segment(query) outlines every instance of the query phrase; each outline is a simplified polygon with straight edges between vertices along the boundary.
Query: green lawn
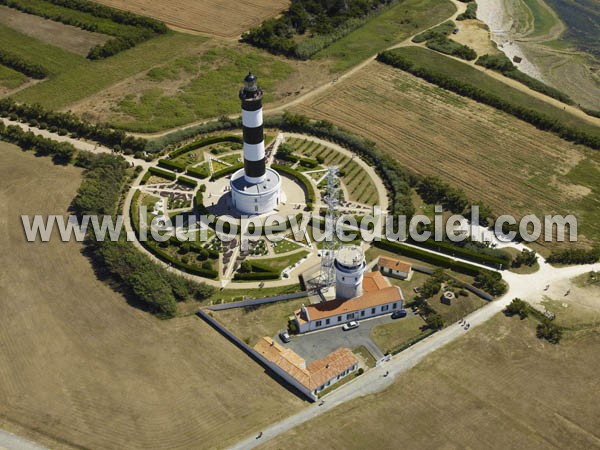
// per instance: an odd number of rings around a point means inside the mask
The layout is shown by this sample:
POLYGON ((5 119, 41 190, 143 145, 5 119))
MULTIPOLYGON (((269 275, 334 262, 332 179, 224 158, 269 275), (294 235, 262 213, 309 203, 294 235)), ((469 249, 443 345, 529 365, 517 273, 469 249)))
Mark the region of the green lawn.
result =
MULTIPOLYGON (((95 61, 91 61, 84 58, 41 43, 23 35, 19 42, 20 46, 30 53, 35 53, 31 59, 53 71, 54 75, 48 80, 20 92, 14 97, 19 101, 30 103, 39 103, 50 109, 59 109, 97 93, 123 79, 144 71, 184 53, 188 53, 204 42, 206 38, 192 35, 170 32, 170 33, 151 39, 133 48, 106 59, 95 61)), ((0 27, 0 41, 4 36, 1 30, 5 27, 0 27)), ((22 50, 19 48, 14 51, 21 54, 22 50)), ((14 36, 14 32, 8 34, 14 36)))
POLYGON ((421 328, 425 323, 423 319, 419 316, 414 316, 410 317, 397 319, 394 322, 377 326, 371 330, 371 338, 383 353, 392 352, 395 348, 399 347, 411 339, 417 337, 422 333, 421 328))
POLYGON ((354 353, 362 358, 368 368, 372 368, 376 366, 376 361, 375 359, 366 347, 361 345, 353 350, 353 354, 354 353))
POLYGON ((540 100, 489 76, 484 72, 474 68, 468 64, 447 57, 434 51, 419 47, 404 47, 393 50, 393 52, 413 62, 417 67, 421 67, 429 71, 437 72, 460 80, 514 104, 537 112, 560 122, 564 125, 579 129, 595 136, 600 136, 600 128, 544 101, 540 100))
POLYGON ((28 77, 23 74, 3 65, 0 65, 0 86, 1 86, 7 89, 13 89, 17 88, 23 84, 28 80, 28 77))
POLYGON ((239 111, 239 100, 236 95, 224 95, 224 93, 235 93, 239 89, 240 83, 247 71, 252 69, 260 79, 261 86, 265 91, 265 102, 271 102, 275 85, 289 76, 293 71, 293 67, 282 59, 249 47, 236 46, 231 48, 211 48, 195 59, 174 59, 151 70, 147 76, 148 81, 157 84, 145 90, 139 95, 128 95, 121 100, 114 109, 115 113, 110 121, 115 127, 135 131, 150 132, 173 127, 200 119, 235 113, 239 111), (162 88, 160 83, 165 79, 177 80, 184 76, 183 85, 175 94, 162 88), (196 74, 188 80, 190 72, 196 74))
POLYGON ((210 312, 214 317, 238 337, 244 340, 250 345, 255 345, 259 338, 266 336, 272 337, 281 330, 287 328, 288 317, 296 310, 300 308, 303 303, 308 303, 306 298, 292 300, 261 305, 210 312))
POLYGON ((404 0, 373 19, 363 26, 341 39, 316 54, 314 58, 329 58, 333 59, 332 72, 339 72, 344 71, 383 50, 419 32, 438 23, 451 16, 456 10, 452 3, 446 0, 404 0))
POLYGON ((443 304, 440 299, 441 293, 433 298, 428 300, 429 305, 438 313, 443 317, 446 326, 452 324, 488 303, 488 302, 471 293, 469 293, 467 297, 459 296, 449 305, 443 304))
POLYGON ((271 268, 275 271, 281 271, 287 267, 297 262, 304 257, 310 253, 306 251, 299 251, 299 252, 284 256, 277 257, 273 258, 261 258, 249 259, 247 260, 257 262, 263 266, 267 266, 271 268))
POLYGON ((276 244, 276 246, 272 248, 276 254, 281 254, 289 252, 297 249, 301 247, 300 245, 294 242, 291 242, 287 240, 283 240, 274 244, 276 244))

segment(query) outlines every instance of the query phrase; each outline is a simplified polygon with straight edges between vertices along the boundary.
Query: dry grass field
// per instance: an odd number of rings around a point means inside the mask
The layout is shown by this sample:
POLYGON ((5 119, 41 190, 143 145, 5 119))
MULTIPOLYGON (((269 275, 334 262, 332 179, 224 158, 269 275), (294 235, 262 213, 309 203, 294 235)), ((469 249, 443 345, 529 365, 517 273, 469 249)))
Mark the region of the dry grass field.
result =
POLYGON ((498 315, 492 320, 468 333, 462 338, 434 353, 417 366, 399 377, 391 387, 382 392, 348 402, 263 446, 268 449, 325 447, 333 449, 394 448, 420 449, 541 449, 591 449, 600 447, 600 436, 598 432, 598 405, 600 388, 597 375, 600 365, 597 354, 600 337, 598 331, 581 334, 575 339, 568 338, 556 346, 536 339, 534 322, 498 315))
POLYGON ((463 188, 471 199, 490 205, 497 214, 556 214, 580 213, 579 232, 591 238, 600 238, 600 226, 597 219, 590 215, 600 203, 600 192, 596 174, 600 176, 600 154, 565 141, 502 112, 446 91, 402 71, 374 62, 320 96, 296 107, 295 111, 317 118, 327 119, 375 142, 379 147, 395 157, 402 165, 420 174, 437 175, 454 185, 463 188), (585 173, 586 177, 572 175, 580 172, 585 173))
POLYGON ((265 371, 196 316, 161 321, 129 305, 126 300, 97 278, 88 260, 81 254, 82 246, 76 243, 26 243, 21 224, 20 214, 65 213, 81 181, 81 171, 73 167, 54 166, 48 158, 38 158, 11 145, 0 143, 0 193, 2 246, 0 280, 0 422, 2 428, 20 432, 52 448, 157 449, 212 448, 225 446, 298 409, 304 403, 267 375, 265 371))
POLYGON ((265 20, 277 15, 287 8, 289 2, 285 0, 247 0, 243 1, 219 0, 172 0, 168 2, 162 2, 154 0, 95 0, 98 2, 119 9, 124 9, 139 14, 152 17, 178 28, 224 37, 236 37, 265 20))

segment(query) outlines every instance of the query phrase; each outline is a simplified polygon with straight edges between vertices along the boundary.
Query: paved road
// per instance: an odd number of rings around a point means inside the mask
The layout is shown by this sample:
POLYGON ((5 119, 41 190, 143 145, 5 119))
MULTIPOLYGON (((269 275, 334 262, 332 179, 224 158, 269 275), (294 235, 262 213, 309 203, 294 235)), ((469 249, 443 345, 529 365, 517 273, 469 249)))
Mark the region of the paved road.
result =
MULTIPOLYGON (((326 396, 325 403, 321 406, 315 403, 299 412, 262 430, 263 435, 260 439, 256 439, 256 435, 250 436, 230 448, 235 449, 248 449, 253 448, 267 441, 328 411, 345 402, 362 396, 380 391, 388 387, 398 375, 413 367, 429 354, 467 333, 460 325, 454 324, 430 336, 392 358, 389 362, 369 371, 326 396), (390 371, 388 377, 382 376, 386 371, 390 371)), ((557 269, 542 261, 538 272, 527 275, 520 275, 512 273, 505 273, 505 278, 509 285, 509 291, 501 298, 484 306, 467 317, 472 329, 482 324, 500 312, 517 296, 524 299, 543 295, 545 286, 554 282, 567 280, 592 270, 600 271, 600 264, 569 267, 557 269)))
POLYGON ((1 430, 0 431, 0 450, 46 450, 46 448, 27 440, 14 435, 11 433, 1 430))

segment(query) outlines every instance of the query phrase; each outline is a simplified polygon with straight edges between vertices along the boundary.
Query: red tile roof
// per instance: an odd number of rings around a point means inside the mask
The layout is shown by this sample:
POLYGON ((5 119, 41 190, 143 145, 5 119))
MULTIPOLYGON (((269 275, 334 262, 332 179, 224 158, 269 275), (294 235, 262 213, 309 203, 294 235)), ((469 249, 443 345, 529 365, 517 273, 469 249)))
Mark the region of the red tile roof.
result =
POLYGON ((380 290, 390 286, 389 282, 386 280, 380 272, 376 271, 377 272, 369 272, 364 275, 362 284, 364 291, 368 292, 380 290))
POLYGON ((407 273, 412 269, 412 265, 406 262, 391 258, 385 257, 380 257, 377 263, 379 267, 383 267, 394 270, 402 272, 407 273))
POLYGON ((282 369, 302 384, 311 390, 316 389, 358 363, 358 361, 352 352, 346 348, 342 348, 338 349, 321 359, 314 361, 306 367, 305 360, 290 349, 283 347, 268 337, 263 337, 253 348, 268 360, 276 364, 282 369))

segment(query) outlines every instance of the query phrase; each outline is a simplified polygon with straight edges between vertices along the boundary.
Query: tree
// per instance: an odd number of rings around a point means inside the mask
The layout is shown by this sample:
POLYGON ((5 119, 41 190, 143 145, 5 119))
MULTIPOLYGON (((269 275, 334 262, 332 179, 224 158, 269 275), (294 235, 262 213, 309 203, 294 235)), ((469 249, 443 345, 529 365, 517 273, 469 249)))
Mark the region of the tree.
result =
POLYGON ((500 273, 486 270, 484 271, 480 271, 476 276, 474 282, 474 286, 479 288, 487 292, 493 296, 497 296, 501 295, 505 293, 507 288, 505 283, 503 282, 502 277, 500 273))
POLYGON ((562 337, 562 329, 557 325, 545 318, 536 328, 536 333, 537 337, 541 339, 545 339, 553 344, 558 344, 562 337))
POLYGON ((252 264, 248 261, 246 260, 241 263, 239 271, 241 273, 248 273, 252 272, 252 264))
POLYGON ((525 319, 529 313, 529 305, 524 301, 516 297, 505 309, 505 313, 510 316, 518 314, 521 319, 525 319))
POLYGON ((437 330, 441 329, 444 325, 444 321, 442 317, 438 314, 437 313, 427 314, 426 323, 428 328, 433 330, 437 330))

